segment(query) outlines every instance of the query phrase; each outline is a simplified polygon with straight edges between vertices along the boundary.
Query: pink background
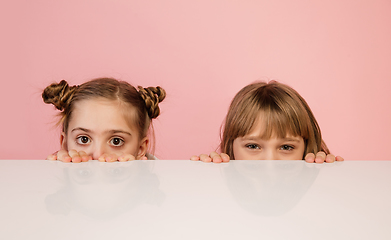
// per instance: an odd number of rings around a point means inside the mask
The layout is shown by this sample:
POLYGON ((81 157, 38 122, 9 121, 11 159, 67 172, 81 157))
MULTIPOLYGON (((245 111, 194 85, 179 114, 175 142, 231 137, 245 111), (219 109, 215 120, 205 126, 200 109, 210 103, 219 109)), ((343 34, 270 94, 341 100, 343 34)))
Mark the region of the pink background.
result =
POLYGON ((157 143, 156 155, 161 159, 188 159, 191 155, 210 152, 218 146, 220 129, 230 101, 239 89, 256 80, 278 80, 292 86, 307 100, 319 123, 326 142, 333 153, 344 156, 347 160, 389 160, 391 128, 391 5, 391 0, 358 1, 354 0, 307 1, 275 0, 238 1, 226 0, 170 1, 96 0, 85 1, 77 0, 58 1, 42 0, 34 1, 6 0, 0 2, 0 25, 1 29, 0 60, 1 77, 0 100, 1 119, 0 130, 0 159, 42 159, 59 148, 59 131, 55 128, 56 112, 52 106, 44 104, 40 96, 42 90, 50 83, 64 79, 76 85, 96 77, 108 76, 126 80, 135 85, 150 86, 162 85, 169 95, 161 105, 162 114, 155 123, 157 143))

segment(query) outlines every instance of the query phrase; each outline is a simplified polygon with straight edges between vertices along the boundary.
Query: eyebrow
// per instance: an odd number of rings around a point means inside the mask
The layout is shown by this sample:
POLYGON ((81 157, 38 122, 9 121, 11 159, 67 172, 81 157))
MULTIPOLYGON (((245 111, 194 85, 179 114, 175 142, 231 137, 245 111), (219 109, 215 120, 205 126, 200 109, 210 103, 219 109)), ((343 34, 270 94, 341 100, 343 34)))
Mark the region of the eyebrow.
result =
MULTIPOLYGON (((261 138, 256 136, 250 136, 248 137, 242 137, 243 140, 250 140, 254 141, 259 140, 265 140, 261 138)), ((300 142, 300 140, 295 138, 288 137, 286 138, 281 138, 282 141, 296 142, 300 142)))
POLYGON ((126 131, 120 130, 108 130, 110 131, 105 131, 111 134, 115 134, 119 133, 126 134, 130 136, 132 136, 132 134, 126 131))
POLYGON ((78 130, 83 131, 88 133, 93 132, 91 130, 79 127, 77 128, 75 128, 71 130, 71 132, 78 131, 78 130))
POLYGON ((299 139, 291 138, 283 138, 284 141, 299 142, 301 141, 299 139))
MULTIPOLYGON (((111 130, 105 131, 105 133, 114 134, 123 133, 121 134, 126 134, 130 136, 132 136, 132 134, 126 131, 120 130, 119 130, 113 129, 115 130, 111 130)), ((72 129, 71 133, 72 132, 77 131, 83 131, 87 133, 91 133, 92 131, 88 129, 80 127, 79 127, 72 129)))

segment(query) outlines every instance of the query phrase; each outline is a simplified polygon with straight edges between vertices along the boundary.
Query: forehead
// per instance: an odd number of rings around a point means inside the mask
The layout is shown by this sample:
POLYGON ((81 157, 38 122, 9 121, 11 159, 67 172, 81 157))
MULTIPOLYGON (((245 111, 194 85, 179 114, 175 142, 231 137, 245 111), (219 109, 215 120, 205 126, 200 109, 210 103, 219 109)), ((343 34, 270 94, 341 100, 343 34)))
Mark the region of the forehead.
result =
POLYGON ((69 131, 76 127, 81 127, 97 131, 97 132, 107 130, 119 129, 129 131, 133 130, 130 123, 134 112, 134 109, 128 104, 122 102, 118 100, 109 100, 102 98, 94 98, 90 99, 81 100, 75 103, 69 124, 69 131))

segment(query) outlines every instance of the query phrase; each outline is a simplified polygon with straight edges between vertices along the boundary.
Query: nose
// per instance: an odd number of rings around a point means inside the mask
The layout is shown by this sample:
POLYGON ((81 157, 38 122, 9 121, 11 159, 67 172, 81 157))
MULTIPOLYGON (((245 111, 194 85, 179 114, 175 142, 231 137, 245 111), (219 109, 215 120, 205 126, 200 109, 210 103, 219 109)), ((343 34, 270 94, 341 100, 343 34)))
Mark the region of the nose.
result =
POLYGON ((97 159, 105 153, 107 153, 106 147, 105 145, 107 144, 101 143, 97 143, 95 144, 94 144, 93 148, 90 155, 91 155, 94 160, 99 160, 97 159))
POLYGON ((268 149, 270 150, 265 151, 264 154, 264 160, 279 160, 278 157, 278 155, 276 151, 274 150, 268 149))

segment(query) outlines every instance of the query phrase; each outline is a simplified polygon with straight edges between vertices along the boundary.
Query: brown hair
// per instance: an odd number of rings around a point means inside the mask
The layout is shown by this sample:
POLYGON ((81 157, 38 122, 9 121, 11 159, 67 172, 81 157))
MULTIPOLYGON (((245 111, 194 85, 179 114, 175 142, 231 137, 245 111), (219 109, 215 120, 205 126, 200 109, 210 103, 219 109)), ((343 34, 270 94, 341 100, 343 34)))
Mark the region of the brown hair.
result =
POLYGON ((223 126, 220 148, 221 152, 227 153, 231 159, 235 159, 233 151, 233 142, 236 138, 245 136, 251 132, 257 121, 263 121, 263 131, 260 137, 266 139, 270 139, 274 134, 279 138, 284 138, 287 134, 303 137, 305 144, 305 150, 302 158, 308 153, 316 153, 323 150, 326 154, 330 153, 321 136, 321 132, 318 124, 310 108, 306 102, 297 91, 286 85, 275 81, 267 82, 257 82, 246 86, 238 92, 232 101, 223 126), (262 113, 262 119, 259 118, 262 113))
POLYGON ((57 109, 61 111, 59 124, 62 124, 62 127, 65 134, 67 133, 69 122, 71 118, 75 103, 82 100, 100 97, 110 100, 119 100, 134 107, 135 111, 135 116, 132 123, 137 127, 140 140, 147 135, 151 120, 158 117, 160 113, 160 110, 158 104, 163 101, 166 95, 165 90, 160 87, 153 87, 143 88, 138 85, 138 90, 130 84, 124 81, 120 81, 112 78, 98 78, 84 83, 79 86, 69 86, 67 82, 63 80, 58 83, 54 83, 45 88, 42 94, 43 101, 48 104, 53 104, 57 109))

